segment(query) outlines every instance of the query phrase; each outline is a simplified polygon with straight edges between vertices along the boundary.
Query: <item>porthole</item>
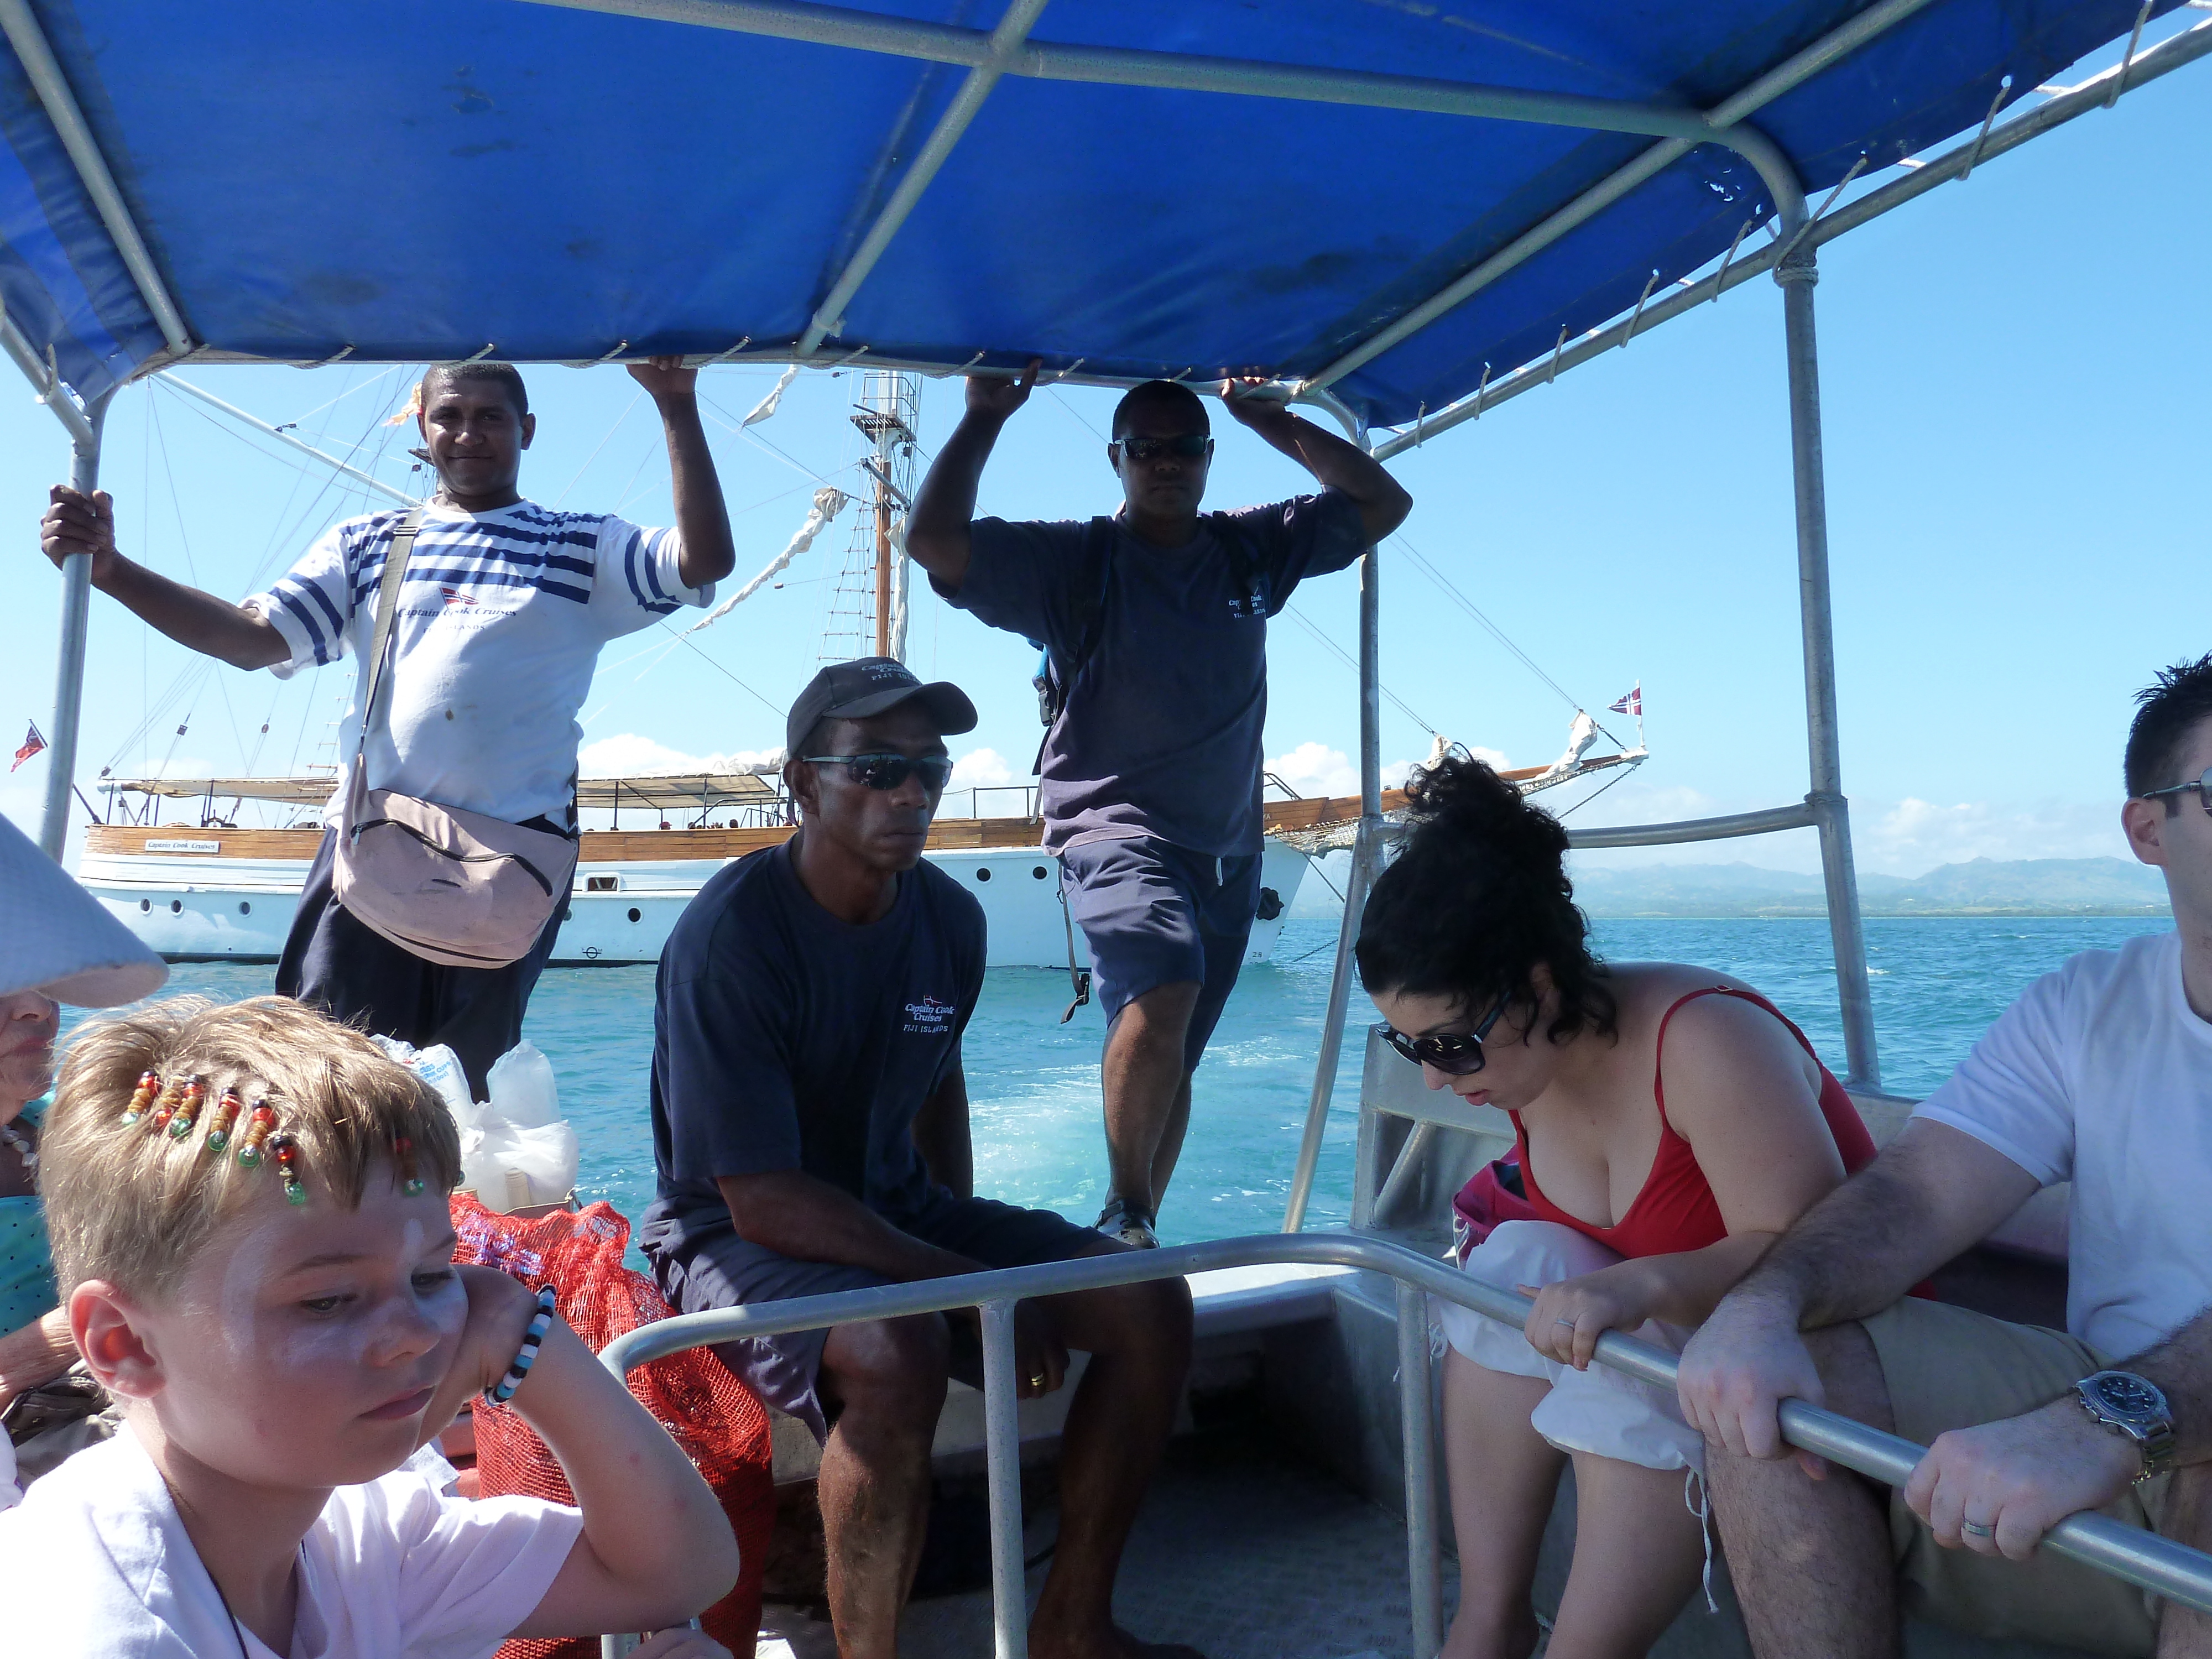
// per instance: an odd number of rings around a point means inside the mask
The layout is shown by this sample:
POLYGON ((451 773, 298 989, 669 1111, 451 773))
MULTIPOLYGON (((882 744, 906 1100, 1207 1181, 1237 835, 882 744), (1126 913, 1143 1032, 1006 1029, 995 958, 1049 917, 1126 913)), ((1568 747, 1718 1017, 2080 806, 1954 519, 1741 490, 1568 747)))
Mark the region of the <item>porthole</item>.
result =
POLYGON ((633 924, 641 921, 641 912, 640 908, 634 907, 628 909, 628 918, 633 924))
POLYGON ((979 882, 987 882, 991 878, 992 872, 988 867, 979 867, 975 873, 975 879, 979 882))
POLYGON ((142 913, 149 913, 152 909, 150 900, 142 898, 141 904, 142 913))
POLYGON ((239 911, 241 915, 249 915, 251 912, 250 902, 241 901, 239 906, 239 911))
POLYGON ((1047 866, 1040 865, 1033 867, 1032 874, 1034 878, 1042 880, 1047 878, 1048 872, 1047 866))
POLYGON ((181 900, 172 900, 170 908, 173 914, 180 914, 182 908, 181 900))

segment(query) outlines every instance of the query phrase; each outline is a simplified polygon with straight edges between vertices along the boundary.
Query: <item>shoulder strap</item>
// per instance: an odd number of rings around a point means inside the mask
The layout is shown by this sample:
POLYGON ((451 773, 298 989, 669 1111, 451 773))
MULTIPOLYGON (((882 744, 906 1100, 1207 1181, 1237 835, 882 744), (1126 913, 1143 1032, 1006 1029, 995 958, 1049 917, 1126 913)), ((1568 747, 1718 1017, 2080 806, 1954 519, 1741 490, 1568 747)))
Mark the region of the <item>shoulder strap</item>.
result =
POLYGON ((1117 529, 1115 520, 1102 515, 1092 519, 1085 527, 1083 545, 1082 585, 1078 590, 1080 607, 1075 614, 1074 654, 1066 666, 1066 684, 1071 688, 1079 670, 1097 649, 1103 627, 1110 587, 1112 556, 1117 529))
POLYGON ((1049 713, 1031 770, 1038 775, 1052 734, 1066 710, 1077 678, 1099 644, 1110 589, 1112 554, 1118 527, 1112 518, 1094 517, 1085 528, 1075 585, 1072 654, 1064 660, 1048 647, 1044 668, 1049 713))
POLYGON ((1655 1040, 1654 1097, 1663 1125, 1672 1133, 1671 1125, 1668 1121, 1663 1092, 1663 1045, 1668 1027, 1675 1013, 1689 1002, 1711 995, 1723 995, 1749 1003, 1766 1012, 1783 1024, 1816 1065, 1821 1065, 1817 1052, 1802 1030, 1765 997, 1755 992, 1733 987, 1718 985, 1698 988, 1675 1000, 1663 1012, 1655 1040))
POLYGON ((366 738, 374 717, 376 701, 385 677, 388 651, 399 592, 415 541, 426 513, 420 505, 410 511, 394 531, 386 549, 380 587, 373 639, 367 661, 368 682, 363 701, 357 754, 365 750, 366 738))

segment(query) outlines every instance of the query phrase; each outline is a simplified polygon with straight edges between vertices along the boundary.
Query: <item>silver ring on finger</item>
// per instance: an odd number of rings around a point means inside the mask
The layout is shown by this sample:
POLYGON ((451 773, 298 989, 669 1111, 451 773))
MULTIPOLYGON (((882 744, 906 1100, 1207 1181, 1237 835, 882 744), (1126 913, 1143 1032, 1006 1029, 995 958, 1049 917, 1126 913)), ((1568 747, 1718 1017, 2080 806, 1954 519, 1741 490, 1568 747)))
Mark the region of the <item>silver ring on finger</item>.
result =
POLYGON ((1571 1319, 1562 1317, 1555 1319, 1554 1322, 1555 1326, 1564 1326, 1573 1329, 1577 1322, 1571 1319))
POLYGON ((1978 1538, 1988 1538, 1993 1536, 1994 1528, 1992 1525, 1969 1521, 1961 1521, 1961 1530, 1964 1534, 1978 1538))

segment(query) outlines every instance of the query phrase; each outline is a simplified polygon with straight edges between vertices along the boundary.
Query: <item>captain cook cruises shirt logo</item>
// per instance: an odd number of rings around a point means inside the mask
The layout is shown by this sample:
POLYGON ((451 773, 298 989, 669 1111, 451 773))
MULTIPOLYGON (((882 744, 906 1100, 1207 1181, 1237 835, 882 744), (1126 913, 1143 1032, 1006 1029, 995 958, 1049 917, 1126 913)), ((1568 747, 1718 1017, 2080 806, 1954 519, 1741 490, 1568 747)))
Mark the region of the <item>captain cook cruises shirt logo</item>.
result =
POLYGON ((956 1010, 953 1004, 926 994, 920 1000, 905 1005, 907 1021, 902 1029, 903 1033, 932 1036, 948 1034, 951 1029, 951 1020, 956 1010))

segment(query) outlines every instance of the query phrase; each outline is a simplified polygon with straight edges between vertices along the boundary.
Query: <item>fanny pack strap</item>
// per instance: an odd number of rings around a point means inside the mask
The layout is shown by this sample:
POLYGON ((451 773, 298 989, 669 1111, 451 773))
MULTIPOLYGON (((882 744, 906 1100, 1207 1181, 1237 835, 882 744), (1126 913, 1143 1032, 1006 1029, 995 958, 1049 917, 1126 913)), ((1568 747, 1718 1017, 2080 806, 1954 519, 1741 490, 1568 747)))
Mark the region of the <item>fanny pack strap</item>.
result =
POLYGON ((1067 963, 1073 998, 1060 1017, 1060 1024, 1064 1025, 1073 1019, 1077 1011, 1091 1001, 1091 975, 1089 969, 1078 967, 1071 908, 1067 903, 1064 861, 1059 889, 1067 946, 1067 963))
POLYGON ((420 505, 410 511, 393 533, 387 549, 380 586, 376 617, 368 661, 368 682, 363 698, 356 760, 365 752, 366 739, 374 717, 376 701, 384 679, 398 596, 413 546, 426 513, 420 505))

